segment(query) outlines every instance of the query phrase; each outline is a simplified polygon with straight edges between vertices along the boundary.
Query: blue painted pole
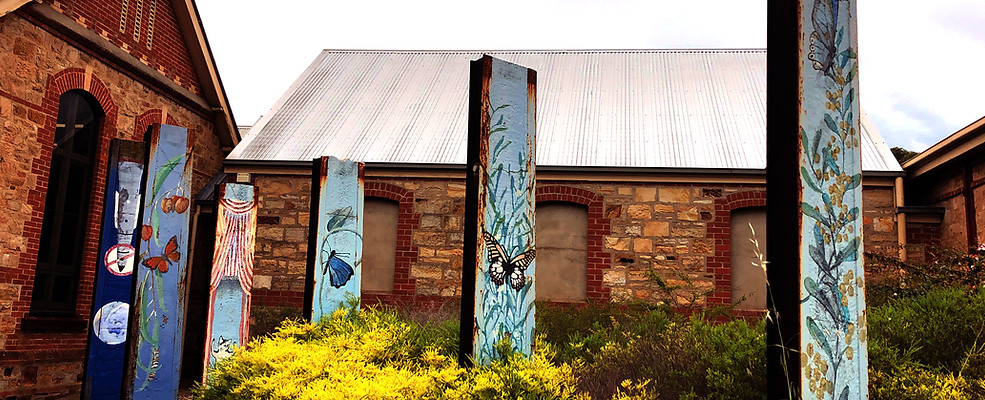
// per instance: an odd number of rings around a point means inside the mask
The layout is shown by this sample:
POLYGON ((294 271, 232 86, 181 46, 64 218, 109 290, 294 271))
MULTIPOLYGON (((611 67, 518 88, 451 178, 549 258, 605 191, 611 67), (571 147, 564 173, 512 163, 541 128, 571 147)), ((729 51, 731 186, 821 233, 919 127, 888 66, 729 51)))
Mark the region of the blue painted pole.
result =
POLYGON ((487 364, 498 357, 495 344, 508 340, 514 351, 530 356, 534 345, 535 284, 534 202, 535 172, 535 71, 487 56, 471 63, 468 163, 471 172, 467 178, 465 244, 463 255, 463 301, 461 315, 460 348, 459 360, 462 365, 487 364))
POLYGON ((315 324, 324 317, 330 317, 335 310, 351 301, 355 301, 357 305, 361 295, 364 183, 364 163, 338 159, 334 157, 322 157, 313 161, 313 177, 308 249, 308 259, 304 317, 315 324))
POLYGON ((139 264, 134 266, 137 273, 136 287, 130 320, 128 361, 127 398, 154 400, 177 398, 181 364, 186 300, 189 231, 190 185, 192 176, 191 149, 186 128, 166 125, 154 125, 149 133, 147 173, 142 218, 140 246, 138 250, 139 264))
POLYGON ((206 332, 204 377, 207 382, 208 370, 218 362, 227 358, 233 354, 235 348, 246 344, 249 336, 249 323, 257 217, 257 189, 254 185, 231 183, 222 183, 219 188, 215 248, 210 283, 210 301, 206 332))
POLYGON ((93 293, 93 313, 91 317, 83 394, 83 398, 115 400, 120 399, 124 373, 128 321, 134 278, 132 274, 136 261, 136 248, 139 237, 139 218, 145 157, 143 143, 115 139, 111 142, 100 249, 93 293))

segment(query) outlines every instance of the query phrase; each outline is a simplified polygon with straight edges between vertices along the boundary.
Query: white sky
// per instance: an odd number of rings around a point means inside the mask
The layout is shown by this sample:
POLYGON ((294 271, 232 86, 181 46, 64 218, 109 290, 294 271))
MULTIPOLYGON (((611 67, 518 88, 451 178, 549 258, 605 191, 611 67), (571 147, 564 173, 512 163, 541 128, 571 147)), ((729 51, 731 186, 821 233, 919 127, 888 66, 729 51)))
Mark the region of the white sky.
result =
MULTIPOLYGON (((655 0, 500 0, 492 3, 463 0, 415 1, 370 0, 342 2, 314 0, 282 0, 278 2, 254 0, 196 0, 237 124, 251 125, 272 106, 322 49, 426 49, 449 50, 716 48, 766 48, 766 0, 703 0, 681 1, 655 0)), ((889 145, 920 151, 985 115, 985 2, 974 0, 859 0, 860 101, 889 145)))

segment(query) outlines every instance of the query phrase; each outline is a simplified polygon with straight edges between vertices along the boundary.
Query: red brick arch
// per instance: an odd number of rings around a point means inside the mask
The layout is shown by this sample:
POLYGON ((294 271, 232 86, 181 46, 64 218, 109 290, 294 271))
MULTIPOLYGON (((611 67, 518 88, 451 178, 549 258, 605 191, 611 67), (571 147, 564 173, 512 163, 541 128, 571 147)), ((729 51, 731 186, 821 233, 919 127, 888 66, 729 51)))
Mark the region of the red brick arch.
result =
MULTIPOLYGON (((419 218, 414 212, 414 193, 391 183, 369 181, 364 183, 364 196, 383 198, 398 202, 398 216, 396 244, 396 252, 392 294, 367 294, 363 297, 375 297, 375 301, 391 304, 408 302, 413 300, 416 290, 416 281, 409 276, 412 263, 416 262, 418 257, 418 248, 412 242, 412 232, 419 228, 419 218)), ((372 304, 374 299, 364 299, 363 304, 372 304)))
POLYGON ((611 258, 603 249, 603 238, 611 233, 610 220, 603 215, 603 196, 587 190, 561 185, 543 185, 536 188, 536 202, 543 202, 555 201, 575 203, 588 206, 588 217, 587 270, 586 274, 587 294, 588 299, 603 302, 610 301, 610 290, 602 285, 603 271, 611 267, 611 258))
POLYGON ((118 109, 107 88, 96 75, 90 74, 88 87, 86 87, 86 70, 78 68, 69 68, 48 77, 44 98, 41 103, 41 110, 44 114, 44 124, 38 131, 39 155, 33 159, 31 171, 37 178, 37 185, 28 192, 28 203, 33 207, 33 214, 24 229, 27 250, 20 258, 19 266, 24 283, 20 299, 13 307, 14 319, 19 320, 29 312, 33 289, 34 272, 37 259, 50 169, 60 96, 71 90, 83 90, 93 97, 104 114, 97 144, 88 217, 86 229, 82 268, 80 274, 78 296, 76 302, 76 314, 88 315, 91 307, 93 278, 98 249, 99 231, 105 194, 106 176, 100 171, 106 171, 110 141, 116 136, 118 109))
MULTIPOLYGON (((152 109, 147 111, 146 111, 135 119, 133 135, 133 140, 139 141, 143 141, 145 133, 150 126, 157 123, 162 123, 163 109, 152 109)), ((178 122, 173 116, 169 114, 166 119, 166 124, 178 126, 178 122)))
POLYGON ((715 250, 713 256, 708 258, 707 269, 714 274, 715 290, 709 297, 707 302, 711 305, 728 305, 732 303, 731 290, 731 211, 748 207, 759 207, 766 206, 766 192, 761 190, 734 193, 715 200, 715 219, 708 224, 708 234, 714 241, 715 250))

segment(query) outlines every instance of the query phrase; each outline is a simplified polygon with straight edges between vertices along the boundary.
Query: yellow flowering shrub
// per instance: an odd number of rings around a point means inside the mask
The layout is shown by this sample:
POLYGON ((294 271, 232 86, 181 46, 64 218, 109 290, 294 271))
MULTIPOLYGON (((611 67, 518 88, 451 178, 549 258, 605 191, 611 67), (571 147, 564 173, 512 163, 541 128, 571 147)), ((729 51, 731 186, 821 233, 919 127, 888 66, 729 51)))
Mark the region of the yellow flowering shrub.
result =
POLYGON ((511 353, 490 366, 466 370, 457 366, 457 326, 453 323, 439 325, 410 323, 391 310, 368 309, 360 312, 344 308, 316 325, 288 320, 273 334, 253 342, 248 349, 241 350, 211 371, 208 385, 196 389, 196 399, 502 399, 588 399, 575 392, 576 382, 570 365, 555 365, 549 360, 550 350, 546 348, 530 360, 511 353))

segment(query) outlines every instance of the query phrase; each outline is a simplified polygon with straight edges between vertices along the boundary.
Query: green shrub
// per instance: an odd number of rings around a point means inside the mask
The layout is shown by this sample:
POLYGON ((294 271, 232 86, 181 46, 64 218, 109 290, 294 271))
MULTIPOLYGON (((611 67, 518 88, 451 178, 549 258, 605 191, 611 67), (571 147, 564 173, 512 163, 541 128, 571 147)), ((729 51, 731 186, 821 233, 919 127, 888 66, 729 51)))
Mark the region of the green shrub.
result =
POLYGON ((687 323, 669 325, 665 331, 636 337, 624 344, 610 343, 602 347, 592 363, 586 363, 577 369, 579 388, 591 394, 592 398, 607 399, 614 395, 627 396, 642 396, 645 392, 656 393, 667 399, 697 398, 704 399, 759 399, 764 397, 766 388, 765 357, 765 334, 763 321, 752 327, 742 320, 721 324, 712 324, 698 318, 693 318, 687 323))
POLYGON ((594 304, 578 307, 538 304, 537 309, 537 323, 536 328, 538 335, 557 350, 557 360, 563 362, 570 362, 581 360, 591 363, 604 345, 613 343, 624 345, 644 335, 655 335, 663 333, 672 323, 665 308, 642 304, 619 305, 610 303, 600 304, 594 304))
POLYGON ((964 378, 949 373, 930 370, 918 367, 907 366, 887 372, 879 371, 870 371, 870 399, 875 400, 959 400, 976 398, 969 393, 970 385, 964 378))

